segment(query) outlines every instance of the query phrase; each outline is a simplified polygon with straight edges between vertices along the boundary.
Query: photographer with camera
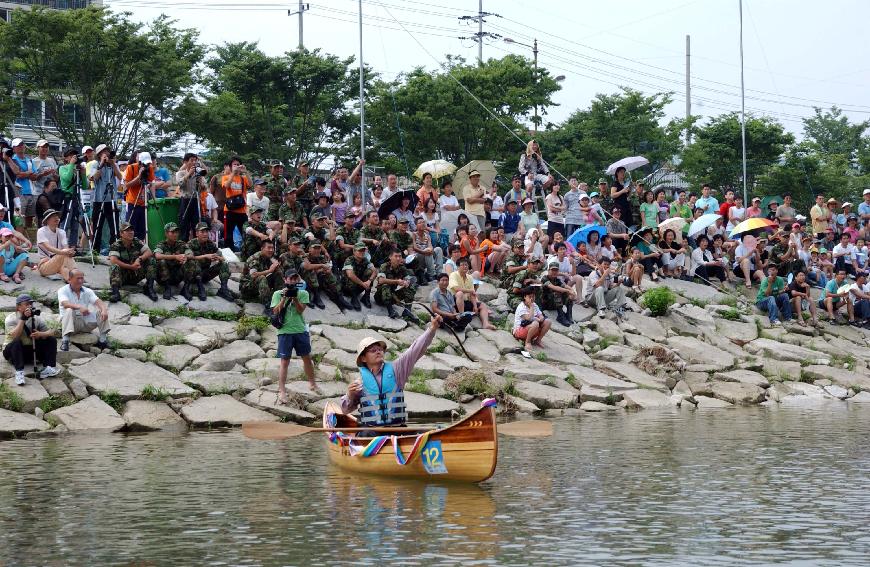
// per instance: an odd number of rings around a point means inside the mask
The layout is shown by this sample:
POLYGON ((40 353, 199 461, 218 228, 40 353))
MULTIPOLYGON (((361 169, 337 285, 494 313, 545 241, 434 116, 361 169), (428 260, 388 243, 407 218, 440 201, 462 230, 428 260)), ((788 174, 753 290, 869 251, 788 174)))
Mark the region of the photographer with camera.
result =
POLYGON ((94 188, 91 218, 91 224, 93 228, 93 249, 98 250, 103 249, 102 243, 103 227, 108 222, 109 245, 118 238, 117 227, 118 220, 116 215, 115 206, 116 191, 115 180, 121 178, 122 174, 116 162, 116 154, 111 148, 104 144, 99 144, 95 150, 96 157, 92 167, 89 166, 88 177, 94 188))
POLYGON ((149 185, 155 181, 155 175, 151 155, 147 152, 142 152, 138 154, 134 152, 124 174, 124 180, 126 184, 126 196, 125 200, 127 204, 126 221, 132 225, 136 239, 146 241, 146 204, 148 196, 149 185))
POLYGON ((235 244, 234 237, 235 229, 239 230, 241 236, 244 236, 244 226, 248 219, 246 197, 248 190, 252 185, 251 180, 247 173, 246 167, 241 162, 241 158, 233 157, 230 161, 230 173, 222 177, 222 186, 226 194, 225 209, 225 245, 235 252, 239 251, 235 244))
POLYGON ((317 386, 315 380, 313 363, 310 355, 311 351, 311 344, 308 326, 303 317, 303 313, 309 301, 309 295, 297 271, 290 267, 283 274, 285 284, 283 288, 275 291, 272 295, 271 308, 272 317, 278 317, 282 324, 277 331, 278 341, 277 356, 280 360, 278 383, 278 403, 287 404, 287 396, 285 386, 289 363, 293 353, 302 358, 304 371, 309 382, 310 391, 317 391, 317 386))
POLYGON ((0 201, 9 212, 9 222, 13 223, 14 200, 16 196, 15 179, 17 176, 17 167, 12 159, 13 152, 10 144, 7 139, 0 137, 0 201))
POLYGON ((56 376, 59 372, 55 367, 56 363, 57 343, 54 333, 40 316, 40 310, 33 308, 33 298, 27 294, 21 294, 16 299, 16 310, 8 315, 5 320, 5 339, 3 347, 3 357, 15 367, 15 383, 20 386, 25 384, 25 376, 24 369, 25 363, 35 359, 39 361, 44 367, 39 375, 40 379, 56 376))
POLYGON ((73 248, 77 248, 79 243, 79 234, 80 218, 82 214, 82 209, 79 197, 79 192, 86 189, 87 184, 86 177, 83 171, 84 162, 79 158, 76 148, 68 148, 63 155, 65 164, 59 168, 60 188, 63 194, 63 205, 61 217, 61 225, 66 233, 69 242, 73 248))
POLYGON ((28 232, 33 224, 33 219, 36 213, 36 197, 33 193, 33 181, 39 178, 36 167, 32 159, 25 155, 26 146, 22 139, 16 138, 11 143, 13 154, 10 159, 12 163, 15 167, 17 182, 20 188, 20 212, 24 219, 24 226, 23 231, 28 234, 28 239, 34 236, 28 232))
POLYGON ((201 163, 197 154, 193 153, 186 153, 183 157, 183 162, 176 174, 176 181, 179 187, 180 197, 178 224, 180 228, 180 238, 184 241, 189 240, 195 236, 195 226, 202 220, 200 214, 200 194, 208 190, 206 180, 207 170, 201 163))

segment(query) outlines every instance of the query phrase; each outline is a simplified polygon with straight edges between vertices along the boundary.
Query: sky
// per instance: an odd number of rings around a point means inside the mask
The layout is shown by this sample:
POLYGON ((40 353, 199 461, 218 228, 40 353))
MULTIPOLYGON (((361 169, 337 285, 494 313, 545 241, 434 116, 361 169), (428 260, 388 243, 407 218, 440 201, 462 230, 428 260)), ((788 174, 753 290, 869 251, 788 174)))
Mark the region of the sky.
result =
MULTIPOLYGON (((596 94, 617 92, 619 86, 630 86, 647 93, 674 91, 674 102, 667 107, 668 118, 685 116, 685 36, 691 35, 692 115, 711 116, 740 109, 739 0, 598 0, 483 0, 483 11, 498 14, 485 17, 484 31, 502 36, 483 43, 484 59, 515 53, 532 57, 531 44, 538 39, 539 66, 547 68, 553 76, 565 75, 546 120, 557 123, 566 119, 573 111, 587 107, 596 94)), ((743 18, 746 100, 747 113, 772 116, 800 138, 803 117, 813 116, 813 106, 840 106, 853 122, 870 119, 870 67, 863 28, 870 19, 870 2, 859 0, 743 0, 743 18)), ((388 79, 418 66, 436 70, 448 54, 459 55, 470 61, 477 59, 478 45, 465 37, 477 32, 477 24, 459 18, 478 14, 478 0, 363 0, 363 53, 365 62, 388 79)), ((148 21, 164 13, 177 21, 179 26, 199 29, 202 42, 216 45, 228 41, 256 41, 264 52, 273 56, 298 48, 298 16, 287 16, 288 9, 298 10, 298 2, 223 0, 103 0, 114 11, 131 11, 135 20, 148 21)), ((345 57, 359 55, 358 0, 310 0, 304 16, 304 46, 345 57)))

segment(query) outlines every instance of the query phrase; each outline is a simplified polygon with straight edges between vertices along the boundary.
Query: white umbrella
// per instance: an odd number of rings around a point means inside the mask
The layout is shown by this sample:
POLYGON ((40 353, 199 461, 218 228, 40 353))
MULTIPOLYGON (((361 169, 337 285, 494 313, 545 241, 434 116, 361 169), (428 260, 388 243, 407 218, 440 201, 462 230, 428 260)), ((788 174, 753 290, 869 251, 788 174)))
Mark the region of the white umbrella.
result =
POLYGON ((425 173, 430 173, 436 180, 446 176, 453 174, 457 169, 455 165, 445 160, 431 160, 423 163, 417 168, 413 174, 415 178, 421 179, 425 173))
POLYGON ((474 160, 457 170, 453 180, 453 188, 459 198, 463 198, 461 192, 464 186, 469 184, 468 174, 472 171, 477 170, 481 175, 479 185, 488 191, 497 174, 494 164, 488 160, 474 160))
POLYGON ((687 224, 686 220, 681 217, 673 217, 659 223, 659 234, 663 237, 665 231, 672 230, 675 232, 675 238, 678 243, 682 243, 682 228, 687 224))
POLYGON ((687 235, 692 237, 713 225, 718 219, 723 218, 718 214, 705 214, 694 220, 690 226, 687 235))
POLYGON ((605 173, 609 175, 614 175, 616 171, 619 167, 624 167, 628 172, 648 164, 649 160, 642 156, 633 156, 624 158, 613 163, 606 169, 605 173))

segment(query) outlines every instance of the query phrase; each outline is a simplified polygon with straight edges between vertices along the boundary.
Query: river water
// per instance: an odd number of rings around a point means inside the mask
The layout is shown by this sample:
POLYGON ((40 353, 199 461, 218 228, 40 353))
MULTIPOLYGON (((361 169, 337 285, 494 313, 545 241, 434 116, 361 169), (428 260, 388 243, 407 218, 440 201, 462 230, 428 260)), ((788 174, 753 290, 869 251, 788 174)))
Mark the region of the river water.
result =
POLYGON ((479 486, 401 482, 347 475, 328 463, 320 433, 276 442, 249 441, 237 430, 165 434, 77 436, 67 438, 0 442, 0 565, 152 565, 493 564, 586 565, 619 564, 674 565, 796 564, 867 565, 870 561, 870 412, 838 403, 820 409, 764 408, 595 414, 554 419, 555 437, 541 441, 501 437, 497 474, 479 486))

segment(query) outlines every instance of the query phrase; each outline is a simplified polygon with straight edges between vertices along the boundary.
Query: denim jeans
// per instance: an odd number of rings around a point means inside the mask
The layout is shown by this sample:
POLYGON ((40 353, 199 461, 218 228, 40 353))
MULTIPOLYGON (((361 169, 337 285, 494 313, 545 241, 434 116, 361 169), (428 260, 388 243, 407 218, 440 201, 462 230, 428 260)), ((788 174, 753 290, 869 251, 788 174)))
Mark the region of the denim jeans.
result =
POLYGON ((781 317, 783 321, 789 321, 792 317, 792 306, 788 296, 785 292, 775 296, 770 296, 755 303, 759 310, 767 313, 771 323, 777 320, 781 317))

